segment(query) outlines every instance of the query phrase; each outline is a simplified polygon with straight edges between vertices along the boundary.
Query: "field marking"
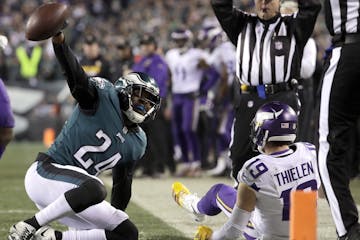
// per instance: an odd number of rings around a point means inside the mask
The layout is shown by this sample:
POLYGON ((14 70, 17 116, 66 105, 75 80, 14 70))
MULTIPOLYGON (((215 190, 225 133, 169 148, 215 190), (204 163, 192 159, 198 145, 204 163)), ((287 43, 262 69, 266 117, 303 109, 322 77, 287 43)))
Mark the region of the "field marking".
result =
POLYGON ((0 208, 0 214, 16 213, 20 214, 25 213, 36 213, 36 210, 20 209, 9 209, 1 210, 0 208))

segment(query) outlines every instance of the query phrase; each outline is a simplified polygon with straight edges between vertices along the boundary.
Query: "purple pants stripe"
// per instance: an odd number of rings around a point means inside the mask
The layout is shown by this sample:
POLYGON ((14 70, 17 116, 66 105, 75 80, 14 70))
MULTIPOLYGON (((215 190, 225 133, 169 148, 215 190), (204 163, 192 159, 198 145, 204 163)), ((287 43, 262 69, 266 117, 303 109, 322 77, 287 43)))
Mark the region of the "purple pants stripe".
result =
MULTIPOLYGON (((213 216, 218 214, 223 211, 228 217, 231 215, 232 210, 235 205, 237 196, 237 191, 233 187, 223 184, 215 184, 210 188, 206 194, 202 197, 197 206, 199 212, 209 216, 213 216)), ((256 235, 259 235, 252 225, 250 221, 243 235, 248 240, 253 240, 257 239, 256 235)))
POLYGON ((199 202, 197 207, 201 213, 212 216, 219 214, 222 210, 222 209, 226 209, 226 215, 231 214, 232 209, 235 204, 236 200, 236 191, 233 187, 223 184, 217 184, 213 186, 210 189, 199 202))

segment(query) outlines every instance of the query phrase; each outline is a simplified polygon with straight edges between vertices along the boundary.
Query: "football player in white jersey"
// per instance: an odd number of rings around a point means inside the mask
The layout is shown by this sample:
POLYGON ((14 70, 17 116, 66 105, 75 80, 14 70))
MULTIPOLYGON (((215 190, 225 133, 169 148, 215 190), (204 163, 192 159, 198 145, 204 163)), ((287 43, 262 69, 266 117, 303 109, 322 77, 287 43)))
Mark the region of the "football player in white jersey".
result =
POLYGON ((182 154, 182 159, 186 166, 185 171, 179 174, 183 176, 195 176, 199 173, 200 167, 200 161, 199 140, 196 132, 198 124, 199 100, 202 95, 206 95, 208 90, 213 86, 217 78, 215 69, 206 63, 206 59, 208 59, 208 54, 204 50, 197 48, 191 46, 192 33, 187 29, 179 29, 171 33, 172 40, 176 43, 176 48, 171 49, 166 53, 165 58, 171 73, 172 111, 172 125, 174 137, 174 142, 180 146, 182 154))
POLYGON ((289 225, 290 193, 295 190, 316 191, 319 186, 315 148, 312 144, 300 142, 293 143, 296 137, 297 121, 297 115, 291 107, 279 102, 269 102, 259 108, 252 123, 252 132, 251 137, 255 147, 261 154, 247 161, 237 176, 238 185, 237 190, 230 186, 222 184, 216 184, 200 199, 179 182, 175 182, 172 187, 172 192, 176 202, 185 209, 194 214, 197 220, 201 220, 205 215, 214 216, 222 211, 229 217, 228 221, 219 229, 213 232, 210 228, 203 226, 199 227, 194 239, 205 240, 236 239, 242 234, 247 239, 261 239, 282 240, 289 239, 289 225))

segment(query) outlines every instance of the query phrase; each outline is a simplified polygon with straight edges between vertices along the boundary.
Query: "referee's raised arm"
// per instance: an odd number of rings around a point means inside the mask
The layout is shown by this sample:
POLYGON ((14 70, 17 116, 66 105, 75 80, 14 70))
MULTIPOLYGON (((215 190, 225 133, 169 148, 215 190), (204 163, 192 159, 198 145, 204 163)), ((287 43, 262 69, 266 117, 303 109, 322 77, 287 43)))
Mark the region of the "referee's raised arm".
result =
POLYGON ((297 14, 295 14, 295 18, 297 19, 296 23, 295 32, 295 36, 302 42, 304 46, 311 35, 313 31, 316 21, 318 15, 321 9, 321 4, 319 0, 298 0, 298 6, 299 10, 297 14))
POLYGON ((221 26, 226 33, 231 42, 235 45, 237 44, 237 39, 239 34, 245 26, 248 21, 249 15, 242 11, 234 8, 232 0, 211 0, 211 5, 218 20, 221 26))

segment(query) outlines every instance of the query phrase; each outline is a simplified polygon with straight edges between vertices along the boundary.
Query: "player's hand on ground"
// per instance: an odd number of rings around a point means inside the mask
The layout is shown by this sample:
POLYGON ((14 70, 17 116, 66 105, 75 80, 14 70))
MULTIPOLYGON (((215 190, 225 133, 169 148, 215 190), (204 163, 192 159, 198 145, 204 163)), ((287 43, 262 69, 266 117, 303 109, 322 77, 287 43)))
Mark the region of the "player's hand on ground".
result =
POLYGON ((195 235, 194 240, 210 240, 212 235, 212 229, 206 226, 199 226, 197 230, 195 235))

